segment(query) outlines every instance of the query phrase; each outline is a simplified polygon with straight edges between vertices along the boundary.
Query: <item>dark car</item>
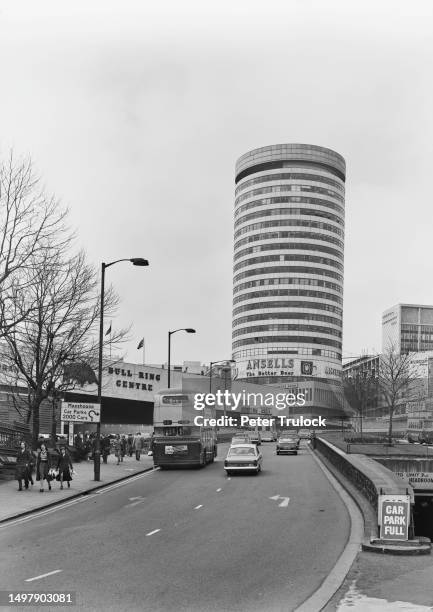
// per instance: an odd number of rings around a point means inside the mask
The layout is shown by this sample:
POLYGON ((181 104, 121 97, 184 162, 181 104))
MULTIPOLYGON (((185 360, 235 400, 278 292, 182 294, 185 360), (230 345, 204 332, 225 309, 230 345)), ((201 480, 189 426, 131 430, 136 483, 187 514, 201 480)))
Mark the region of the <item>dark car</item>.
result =
POLYGON ((299 438, 292 436, 285 436, 281 437, 277 440, 276 451, 276 455, 285 454, 293 454, 297 455, 298 449, 299 438))

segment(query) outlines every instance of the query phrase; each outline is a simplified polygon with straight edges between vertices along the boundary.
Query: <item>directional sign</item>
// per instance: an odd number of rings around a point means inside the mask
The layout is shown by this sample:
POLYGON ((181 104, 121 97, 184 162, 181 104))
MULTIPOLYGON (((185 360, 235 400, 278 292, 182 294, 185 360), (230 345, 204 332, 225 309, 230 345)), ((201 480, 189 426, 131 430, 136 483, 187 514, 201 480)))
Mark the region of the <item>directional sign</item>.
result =
POLYGON ((277 505, 280 507, 288 507, 288 506, 290 499, 289 497, 284 497, 277 495, 269 498, 276 501, 281 500, 283 501, 277 505))
POLYGON ((379 495, 378 514, 378 520, 380 527, 380 538, 390 540, 408 540, 410 535, 408 535, 410 519, 410 496, 406 495, 379 495))
POLYGON ((85 422, 96 423, 100 422, 100 405, 96 403, 72 402, 62 402, 61 409, 61 420, 69 422, 85 422))

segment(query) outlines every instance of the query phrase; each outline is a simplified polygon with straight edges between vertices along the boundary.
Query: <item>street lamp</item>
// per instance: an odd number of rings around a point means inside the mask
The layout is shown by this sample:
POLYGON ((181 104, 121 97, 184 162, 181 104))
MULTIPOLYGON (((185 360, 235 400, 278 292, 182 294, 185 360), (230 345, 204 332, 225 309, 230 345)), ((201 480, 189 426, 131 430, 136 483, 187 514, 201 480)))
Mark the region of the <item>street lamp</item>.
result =
MULTIPOLYGON (((100 307, 100 319, 99 342, 98 382, 98 401, 100 412, 100 418, 101 420, 102 408, 102 374, 103 352, 103 328, 104 306, 105 274, 105 269, 117 263, 124 261, 129 261, 135 266, 148 266, 149 264, 148 260, 141 258, 130 258, 128 259, 120 259, 107 264, 103 262, 101 265, 101 284, 100 307)), ((100 481, 100 456, 101 452, 100 441, 100 419, 96 427, 96 435, 94 457, 94 481, 100 481)))
POLYGON ((168 388, 170 388, 170 379, 171 359, 171 335, 180 331, 184 331, 188 333, 196 333, 196 330, 192 328, 180 328, 173 331, 169 331, 168 334, 168 388))
POLYGON ((212 369, 213 365, 220 363, 236 363, 236 361, 232 359, 230 360, 222 360, 210 362, 209 381, 209 393, 212 393, 212 369))

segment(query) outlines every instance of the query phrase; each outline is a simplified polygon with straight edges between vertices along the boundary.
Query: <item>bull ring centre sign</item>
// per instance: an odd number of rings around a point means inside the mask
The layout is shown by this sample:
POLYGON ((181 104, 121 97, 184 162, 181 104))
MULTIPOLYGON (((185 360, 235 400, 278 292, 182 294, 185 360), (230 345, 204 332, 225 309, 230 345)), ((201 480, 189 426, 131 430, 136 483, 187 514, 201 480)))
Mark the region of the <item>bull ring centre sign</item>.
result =
POLYGON ((410 495, 379 495, 378 512, 378 521, 380 529, 380 538, 388 540, 409 540, 410 510, 410 495))
POLYGON ((72 402, 62 402, 61 409, 61 420, 66 422, 85 423, 100 423, 100 405, 96 403, 72 402))

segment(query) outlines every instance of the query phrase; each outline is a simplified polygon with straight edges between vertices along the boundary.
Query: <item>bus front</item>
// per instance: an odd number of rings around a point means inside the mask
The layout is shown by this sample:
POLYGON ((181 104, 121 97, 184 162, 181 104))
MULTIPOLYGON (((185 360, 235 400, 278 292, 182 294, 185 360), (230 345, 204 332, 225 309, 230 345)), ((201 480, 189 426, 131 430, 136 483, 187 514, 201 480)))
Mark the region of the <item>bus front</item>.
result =
POLYGON ((161 468, 181 466, 203 466, 212 461, 216 453, 216 436, 215 427, 201 427, 194 424, 194 418, 197 414, 193 407, 193 396, 180 389, 169 389, 155 394, 154 403, 154 424, 153 453, 154 465, 161 468))

